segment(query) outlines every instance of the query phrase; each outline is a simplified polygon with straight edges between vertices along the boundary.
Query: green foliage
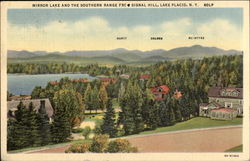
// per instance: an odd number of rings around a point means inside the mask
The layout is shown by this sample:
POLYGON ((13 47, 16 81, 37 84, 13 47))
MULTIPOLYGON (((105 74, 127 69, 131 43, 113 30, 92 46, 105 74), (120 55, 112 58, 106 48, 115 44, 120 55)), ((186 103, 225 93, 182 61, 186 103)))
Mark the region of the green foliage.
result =
POLYGON ((17 121, 12 119, 8 119, 7 126, 7 150, 12 150, 17 149, 20 147, 17 144, 17 133, 16 133, 18 129, 16 128, 18 128, 17 123, 17 121))
POLYGON ((117 139, 109 142, 108 140, 109 136, 107 135, 96 135, 94 138, 92 143, 84 143, 71 145, 68 149, 65 150, 66 153, 83 153, 87 152, 104 153, 118 153, 120 152, 125 153, 136 152, 138 151, 136 147, 131 146, 131 145, 128 140, 124 139, 117 139))
POLYGON ((64 112, 64 110, 59 108, 54 116, 52 126, 52 140, 54 143, 58 143, 67 141, 69 139, 66 139, 70 136, 71 128, 69 120, 67 116, 64 112))
POLYGON ((120 100, 120 104, 122 111, 122 113, 124 116, 122 121, 124 125, 125 134, 127 135, 137 133, 143 130, 144 128, 144 126, 142 114, 142 105, 143 101, 141 89, 140 89, 138 84, 136 82, 133 84, 129 81, 126 89, 127 89, 124 95, 125 96, 122 96, 120 100))
POLYGON ((83 128, 74 128, 76 129, 72 129, 72 133, 82 133, 83 132, 83 128))
POLYGON ((45 98, 45 94, 44 91, 45 93, 44 88, 43 90, 41 86, 35 86, 35 87, 32 92, 31 95, 31 97, 32 99, 45 98))
POLYGON ((91 143, 82 143, 80 144, 75 144, 71 146, 67 149, 66 148, 65 153, 82 153, 89 152, 89 149, 91 145, 91 143))
POLYGON ((164 101, 160 101, 159 104, 159 115, 158 113, 159 117, 159 125, 162 126, 166 126, 170 125, 170 117, 167 115, 171 114, 168 112, 171 112, 167 110, 170 108, 167 108, 166 103, 165 105, 164 101))
POLYGON ((50 133, 51 135, 50 127, 51 129, 48 116, 45 109, 45 101, 42 102, 44 103, 41 103, 38 114, 38 121, 39 125, 38 127, 41 139, 41 145, 46 145, 50 143, 51 141, 51 137, 50 133))
POLYGON ((117 140, 110 141, 108 145, 108 147, 106 151, 110 153, 119 153, 117 152, 123 153, 136 152, 138 151, 136 147, 132 147, 129 142, 128 140, 124 139, 115 139, 117 140))
POLYGON ((99 92, 100 107, 100 109, 104 110, 104 108, 105 110, 108 104, 108 95, 106 89, 104 85, 101 85, 99 92))
POLYGON ((152 93, 150 89, 146 89, 145 93, 144 94, 144 99, 142 107, 142 115, 144 123, 145 124, 147 129, 155 129, 158 125, 159 120, 158 113, 159 108, 157 103, 156 103, 154 99, 154 95, 152 93))
POLYGON ((20 102, 15 113, 15 118, 11 118, 8 120, 7 139, 7 149, 10 150, 19 149, 27 147, 33 147, 45 145, 49 144, 51 141, 49 120, 45 110, 45 106, 42 103, 37 114, 35 110, 32 102, 30 103, 28 108, 24 106, 22 102, 20 102))
POLYGON ((100 107, 100 98, 98 89, 96 85, 95 85, 93 90, 91 92, 91 97, 92 109, 96 110, 96 114, 97 112, 97 111, 100 107))
POLYGON ((92 109, 93 111, 92 98, 92 91, 90 83, 89 85, 88 83, 87 88, 85 91, 84 95, 85 105, 87 110, 90 110, 90 114, 92 109))
POLYGON ((82 135, 86 138, 84 139, 89 139, 89 136, 91 132, 91 128, 88 126, 87 126, 83 129, 82 130, 82 135))
MULTIPOLYGON (((36 146, 45 145, 50 143, 50 131, 48 123, 46 124, 42 124, 45 123, 41 119, 40 116, 41 115, 40 112, 41 111, 39 108, 39 112, 38 115, 34 109, 34 107, 32 101, 29 105, 28 116, 28 121, 29 119, 28 126, 30 127, 29 132, 29 145, 36 146), (43 136, 44 138, 43 132, 48 132, 48 134, 46 134, 47 137, 45 142, 43 142, 43 136), (47 130, 45 131, 43 131, 43 128, 47 130), (48 130, 45 128, 48 127, 48 130), (40 123, 40 119, 41 121, 43 122, 41 122, 40 123)), ((46 111, 44 110, 46 116, 43 116, 48 118, 47 115, 46 111)), ((42 108, 41 106, 40 108, 42 108)))
POLYGON ((108 140, 109 136, 105 134, 103 135, 95 135, 93 139, 93 141, 91 145, 90 150, 92 152, 101 153, 105 152, 105 151, 108 147, 108 140))
POLYGON ((77 117, 81 117, 84 113, 84 108, 82 103, 82 99, 80 95, 75 91, 71 89, 62 89, 55 93, 55 94, 53 99, 55 112, 55 116, 56 115, 58 110, 58 112, 60 111, 65 113, 63 114, 70 123, 70 127, 73 128, 75 125, 74 119, 77 117))
POLYGON ((115 112, 113 107, 112 106, 112 102, 109 98, 108 103, 107 111, 106 111, 103 119, 103 123, 101 127, 102 134, 107 134, 111 137, 115 137, 117 133, 116 125, 115 120, 115 112))

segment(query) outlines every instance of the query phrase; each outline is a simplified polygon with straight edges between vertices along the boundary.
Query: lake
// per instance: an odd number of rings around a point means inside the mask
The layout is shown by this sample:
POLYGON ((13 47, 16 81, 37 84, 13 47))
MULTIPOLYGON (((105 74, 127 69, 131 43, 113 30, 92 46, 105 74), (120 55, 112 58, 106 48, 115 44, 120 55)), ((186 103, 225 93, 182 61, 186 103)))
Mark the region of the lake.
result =
POLYGON ((34 75, 16 74, 8 74, 7 78, 8 90, 11 93, 15 95, 30 95, 35 86, 40 86, 45 87, 49 81, 54 81, 59 80, 64 77, 69 77, 70 79, 87 78, 90 80, 92 80, 96 78, 91 76, 90 76, 87 74, 44 74, 34 75))

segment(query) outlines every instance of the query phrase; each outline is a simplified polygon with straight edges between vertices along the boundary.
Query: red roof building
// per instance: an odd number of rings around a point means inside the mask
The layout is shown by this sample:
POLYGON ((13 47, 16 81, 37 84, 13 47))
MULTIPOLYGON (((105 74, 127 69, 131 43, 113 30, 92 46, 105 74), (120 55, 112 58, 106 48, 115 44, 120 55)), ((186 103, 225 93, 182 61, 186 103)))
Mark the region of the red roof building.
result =
POLYGON ((164 97, 164 95, 168 94, 169 90, 168 86, 166 85, 161 85, 163 86, 159 86, 157 87, 151 88, 151 92, 155 95, 155 100, 162 100, 164 97))
POLYGON ((218 109, 214 109, 210 111, 213 112, 223 112, 224 114, 224 112, 228 113, 235 112, 235 110, 234 109, 226 108, 222 108, 218 109))
POLYGON ((70 82, 80 82, 85 83, 90 82, 86 79, 85 79, 79 78, 81 79, 75 79, 70 82))
POLYGON ((144 75, 140 75, 140 80, 145 80, 150 78, 150 75, 148 74, 142 74, 144 75))
POLYGON ((56 85, 60 83, 56 81, 50 81, 49 83, 52 85, 56 85))
POLYGON ((230 120, 236 117, 238 113, 237 112, 237 111, 231 108, 218 108, 220 109, 215 109, 211 110, 211 114, 210 115, 211 119, 217 119, 226 120, 230 120))
POLYGON ((179 92, 176 88, 176 90, 173 97, 175 97, 177 99, 181 98, 182 96, 181 92, 179 92))
POLYGON ((112 82, 116 82, 116 79, 115 78, 103 77, 101 78, 99 78, 97 79, 101 80, 102 83, 106 86, 112 82))

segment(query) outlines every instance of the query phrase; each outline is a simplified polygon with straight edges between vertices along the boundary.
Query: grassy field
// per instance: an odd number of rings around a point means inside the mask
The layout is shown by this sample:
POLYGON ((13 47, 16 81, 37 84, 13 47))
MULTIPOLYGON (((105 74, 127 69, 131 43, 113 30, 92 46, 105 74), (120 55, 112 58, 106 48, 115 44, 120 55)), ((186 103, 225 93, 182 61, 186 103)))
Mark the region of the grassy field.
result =
POLYGON ((158 128, 155 130, 141 132, 140 134, 146 134, 162 132, 174 131, 190 129, 203 128, 213 127, 220 126, 237 125, 243 124, 242 123, 242 118, 236 118, 232 120, 225 120, 227 121, 221 120, 212 120, 209 118, 201 117, 198 117, 194 118, 184 122, 176 123, 175 125, 166 127, 162 127, 158 128))
POLYGON ((225 151, 226 152, 243 152, 243 145, 239 145, 239 146, 234 147, 225 151))
MULTIPOLYGON (((241 125, 242 123, 242 118, 236 118, 232 120, 223 121, 219 120, 212 120, 208 118, 201 117, 197 117, 184 122, 176 123, 175 125, 166 127, 161 127, 154 130, 141 132, 141 133, 135 135, 148 134, 163 132, 166 132, 182 130, 211 127, 222 126, 237 125, 241 125)), ((71 144, 81 143, 85 142, 89 142, 92 140, 84 140, 80 139, 82 140, 76 140, 58 144, 44 146, 42 147, 33 147, 16 150, 9 151, 7 152, 14 153, 18 153, 35 149, 44 148, 50 148, 62 145, 71 144)), ((85 121, 94 121, 99 126, 102 122, 102 118, 104 117, 104 113, 93 113, 91 114, 85 114, 85 121)), ((238 152, 242 151, 242 144, 241 146, 235 147, 231 149, 227 150, 227 152, 238 152)), ((116 113, 116 120, 118 117, 118 113, 116 113)))
POLYGON ((8 151, 8 153, 19 153, 29 151, 42 149, 47 148, 52 148, 57 147, 62 145, 73 144, 83 143, 88 142, 92 142, 92 139, 84 140, 85 139, 81 139, 79 140, 75 140, 62 143, 57 144, 53 144, 39 147, 29 147, 21 149, 8 151))

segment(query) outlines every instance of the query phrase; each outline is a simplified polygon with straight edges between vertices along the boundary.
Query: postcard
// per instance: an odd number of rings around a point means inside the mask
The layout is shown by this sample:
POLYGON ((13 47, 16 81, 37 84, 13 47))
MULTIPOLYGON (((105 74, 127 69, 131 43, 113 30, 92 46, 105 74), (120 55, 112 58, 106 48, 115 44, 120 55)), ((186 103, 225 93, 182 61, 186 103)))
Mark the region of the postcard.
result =
POLYGON ((1 160, 6 161, 31 160, 37 161, 50 160, 104 161, 120 160, 183 160, 249 160, 249 24, 249 1, 84 1, 31 1, 29 2, 1 2, 1 160))

